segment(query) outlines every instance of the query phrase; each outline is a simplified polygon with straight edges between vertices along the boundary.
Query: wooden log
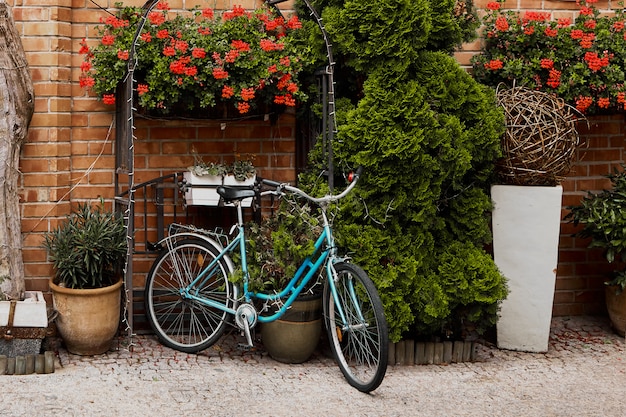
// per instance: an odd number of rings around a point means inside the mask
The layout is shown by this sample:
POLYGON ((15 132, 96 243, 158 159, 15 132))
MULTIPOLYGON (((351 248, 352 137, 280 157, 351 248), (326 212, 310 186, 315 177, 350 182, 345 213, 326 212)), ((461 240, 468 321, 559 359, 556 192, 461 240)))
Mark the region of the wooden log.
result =
POLYGON ((444 343, 438 342, 434 344, 434 348, 433 363, 436 364, 442 364, 443 362, 443 353, 444 349, 443 344, 444 343))
POLYGON ((7 370, 6 375, 11 375, 15 374, 15 357, 9 357, 7 360, 7 370))
POLYGON ((471 360, 473 344, 469 341, 465 341, 463 345, 464 349, 463 350, 463 360, 464 362, 468 362, 471 360))
POLYGON ((7 361, 8 359, 6 355, 0 355, 0 375, 5 375, 7 372, 7 361))
POLYGON ((45 372, 45 358, 44 354, 40 354, 35 357, 35 373, 40 374, 44 374, 45 372))
POLYGON ((4 293, 9 299, 21 299, 25 291, 24 270, 22 255, 22 241, 18 187, 21 146, 27 136, 28 127, 34 111, 34 88, 21 38, 13 20, 13 14, 5 0, 0 0, 0 179, 0 213, 2 228, 0 232, 0 276, 12 277, 0 282, 0 293, 4 293))
POLYGON ((401 341, 396 343, 395 356, 395 365, 404 365, 405 359, 405 341, 401 341))
POLYGON ((30 374, 34 373, 35 365, 35 355, 29 354, 25 356, 25 374, 29 375, 30 374))
POLYGON ((443 363, 448 363, 446 364, 452 363, 453 342, 449 341, 445 341, 444 343, 443 341, 443 363))
POLYGON ((403 364, 406 365, 414 365, 415 363, 415 344, 414 340, 406 340, 405 343, 405 360, 403 364))
POLYGON ((395 343, 389 342, 388 355, 388 363, 391 365, 395 365, 396 361, 396 355, 395 357, 396 350, 395 343))
POLYGON ((463 357, 464 345, 463 341, 455 341, 453 344, 453 348, 452 361, 458 363, 464 362, 463 361, 463 357))
POLYGON ((26 360, 25 356, 15 356, 15 367, 14 374, 17 375, 25 375, 26 373, 26 360))
POLYGON ((434 354, 435 346, 434 348, 435 343, 433 342, 427 342, 425 348, 425 363, 428 364, 434 364, 434 354))
POLYGON ((415 358, 416 364, 421 365, 423 365, 427 363, 425 356, 425 343, 421 342, 419 342, 415 344, 415 358))
POLYGON ((45 360, 45 365, 44 369, 45 369, 44 373, 47 374, 54 373, 55 369, 55 356, 54 352, 50 351, 46 351, 44 354, 45 360))

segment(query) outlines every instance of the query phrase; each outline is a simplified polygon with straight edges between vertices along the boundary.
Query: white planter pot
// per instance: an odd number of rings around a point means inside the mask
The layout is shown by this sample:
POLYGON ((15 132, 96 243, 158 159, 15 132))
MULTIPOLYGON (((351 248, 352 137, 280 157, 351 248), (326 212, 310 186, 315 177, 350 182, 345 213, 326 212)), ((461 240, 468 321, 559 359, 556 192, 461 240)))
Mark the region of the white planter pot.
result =
POLYGON ((534 352, 546 352, 548 348, 558 257, 558 248, 560 229, 562 197, 562 186, 551 187, 495 185, 491 190, 494 207, 493 214, 494 260, 501 272, 508 279, 509 295, 503 302, 497 326, 498 348, 534 352))
POLYGON ((187 205, 218 206, 220 198, 216 191, 217 186, 222 185, 223 180, 221 176, 205 175, 207 176, 198 176, 191 172, 188 171, 183 173, 184 180, 191 186, 185 188, 184 198, 187 205))

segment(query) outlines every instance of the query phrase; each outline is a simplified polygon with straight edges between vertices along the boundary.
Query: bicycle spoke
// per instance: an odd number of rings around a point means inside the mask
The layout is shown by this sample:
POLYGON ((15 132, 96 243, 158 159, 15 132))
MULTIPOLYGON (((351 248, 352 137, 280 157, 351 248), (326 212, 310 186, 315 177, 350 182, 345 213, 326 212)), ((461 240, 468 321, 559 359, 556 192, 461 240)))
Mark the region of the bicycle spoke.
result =
POLYGON ((165 344, 176 349, 188 352, 199 351, 209 346, 219 338, 224 330, 227 313, 191 298, 187 294, 205 300, 210 300, 226 306, 231 302, 231 286, 227 279, 229 270, 221 260, 209 269, 205 269, 217 255, 214 248, 200 239, 187 239, 172 246, 156 260, 148 277, 146 288, 146 309, 150 323, 160 340, 165 344), (190 287, 197 277, 199 281, 190 287))
POLYGON ((328 317, 326 318, 331 345, 340 367, 346 378, 351 384, 361 391, 368 392, 379 386, 386 372, 388 344, 387 328, 381 304, 373 284, 361 269, 350 264, 341 263, 335 267, 338 278, 335 282, 337 295, 336 304, 328 287, 326 291, 327 309, 328 317))

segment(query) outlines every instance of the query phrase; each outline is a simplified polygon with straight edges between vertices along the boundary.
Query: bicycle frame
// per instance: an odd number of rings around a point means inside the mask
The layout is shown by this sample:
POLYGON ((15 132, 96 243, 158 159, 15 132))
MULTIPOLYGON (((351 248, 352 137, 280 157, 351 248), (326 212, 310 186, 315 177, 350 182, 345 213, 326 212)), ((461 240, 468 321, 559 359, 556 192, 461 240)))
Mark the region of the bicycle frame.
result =
MULTIPOLYGON (((218 262, 229 254, 239 250, 241 260, 240 262, 244 276, 243 289, 243 298, 247 303, 254 299, 282 304, 278 310, 272 315, 258 317, 258 321, 262 323, 275 321, 281 317, 324 264, 326 263, 326 271, 333 296, 336 300, 336 292, 333 279, 334 271, 332 265, 337 262, 336 251, 330 225, 324 210, 322 210, 323 224, 322 232, 315 242, 313 254, 306 258, 284 288, 278 292, 271 294, 249 291, 249 275, 247 265, 245 230, 242 219, 241 206, 237 203, 238 216, 237 235, 220 253, 188 286, 181 290, 181 296, 234 315, 237 308, 229 308, 225 305, 196 295, 193 288, 202 286, 204 280, 209 278, 213 270, 218 266, 218 262)), ((343 312, 338 304, 341 317, 345 318, 343 312)))

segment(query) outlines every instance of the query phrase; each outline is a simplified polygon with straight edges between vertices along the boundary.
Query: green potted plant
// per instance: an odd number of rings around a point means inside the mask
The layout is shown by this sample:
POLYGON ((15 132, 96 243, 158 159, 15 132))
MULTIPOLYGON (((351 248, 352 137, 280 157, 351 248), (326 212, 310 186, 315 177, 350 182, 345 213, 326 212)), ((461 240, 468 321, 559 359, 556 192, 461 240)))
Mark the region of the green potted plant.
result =
POLYGON ((69 352, 84 355, 102 354, 108 350, 119 326, 122 281, 120 267, 127 253, 126 231, 123 219, 104 208, 102 200, 99 205, 80 203, 56 229, 46 234, 43 245, 47 250, 54 269, 54 275, 48 283, 53 294, 54 308, 58 314, 56 324, 60 334, 69 352))
POLYGON ((229 165, 227 169, 227 175, 224 179, 224 185, 250 185, 254 183, 256 176, 256 169, 253 163, 254 161, 254 156, 250 155, 244 158, 237 156, 236 157, 232 164, 229 165))
MULTIPOLYGON (((295 199, 284 197, 277 211, 273 215, 262 220, 261 224, 251 223, 248 228, 248 257, 249 286, 250 290, 278 291, 284 288, 304 259, 313 253, 315 240, 321 232, 321 222, 311 211, 309 205, 300 205, 295 199)), ((280 319, 270 323, 264 323, 261 330, 263 343, 271 357, 284 363, 300 363, 306 361, 317 347, 322 330, 321 317, 321 284, 315 280, 305 289, 287 312, 280 319)), ((239 268, 233 275, 232 281, 240 283, 242 278, 242 272, 239 268)), ((277 306, 269 306, 273 310, 277 306)))
POLYGON ((624 170, 626 165, 622 163, 621 170, 615 169, 613 173, 607 175, 611 182, 611 188, 597 193, 588 192, 579 205, 567 207, 572 211, 565 217, 576 225, 580 224, 584 226, 576 235, 583 238, 590 238, 588 248, 602 248, 606 259, 609 263, 618 265, 619 269, 613 272, 613 278, 607 282, 605 291, 607 308, 613 327, 618 334, 624 336, 626 328, 626 279, 626 174, 624 170))

